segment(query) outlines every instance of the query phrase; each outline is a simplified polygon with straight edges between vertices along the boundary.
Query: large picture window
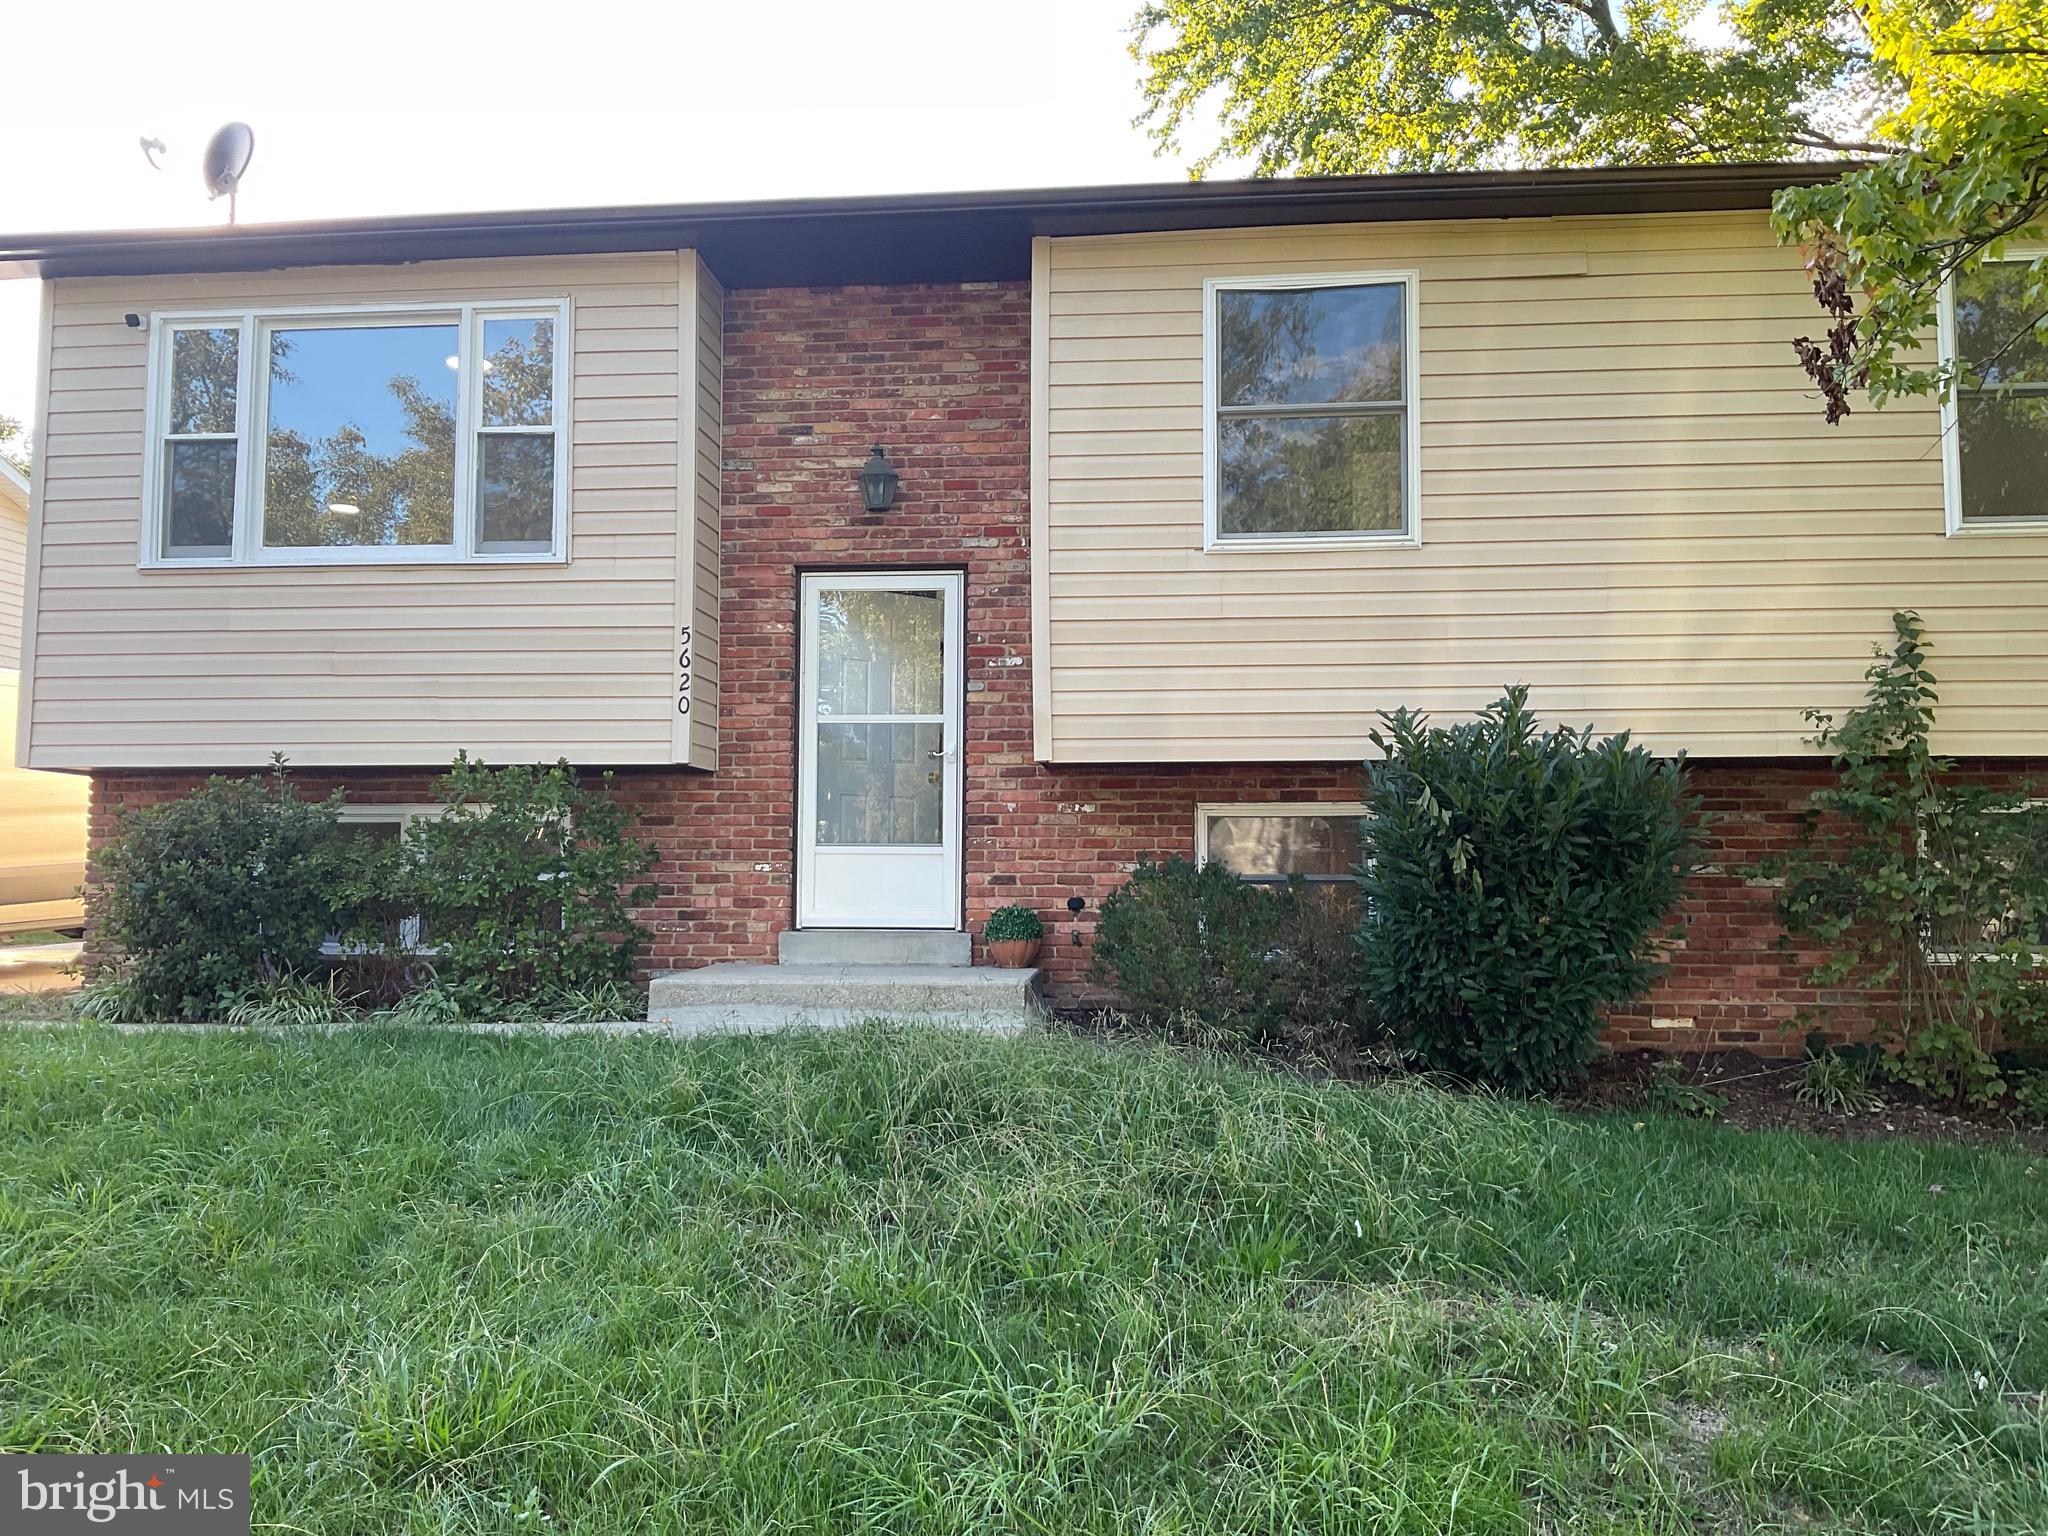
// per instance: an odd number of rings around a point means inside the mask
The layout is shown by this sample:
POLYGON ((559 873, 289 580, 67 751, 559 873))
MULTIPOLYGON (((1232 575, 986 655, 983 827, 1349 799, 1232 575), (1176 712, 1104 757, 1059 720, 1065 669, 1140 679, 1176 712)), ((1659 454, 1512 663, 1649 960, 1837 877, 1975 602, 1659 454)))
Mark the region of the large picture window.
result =
POLYGON ((564 406, 567 306, 547 303, 157 317, 153 331, 153 474, 149 486, 145 564, 305 563, 555 559, 565 553, 564 406))
POLYGON ((1212 280, 1204 286, 1205 517, 1210 548, 1413 542, 1416 538, 1415 277, 1401 273, 1212 280))
POLYGON ((2048 529, 2048 343, 2036 325, 2042 316, 2023 302, 2027 261, 1989 262, 1955 281, 1946 297, 1943 350, 1960 366, 1943 433, 1950 531, 2048 529))

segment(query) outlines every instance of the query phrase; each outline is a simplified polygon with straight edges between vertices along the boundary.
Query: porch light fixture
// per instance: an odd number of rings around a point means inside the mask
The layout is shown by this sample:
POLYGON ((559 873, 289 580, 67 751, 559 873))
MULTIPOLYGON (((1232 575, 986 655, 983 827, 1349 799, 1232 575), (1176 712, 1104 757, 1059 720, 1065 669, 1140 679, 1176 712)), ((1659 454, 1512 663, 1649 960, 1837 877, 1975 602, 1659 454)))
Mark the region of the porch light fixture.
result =
POLYGON ((886 511, 895 503, 899 481, 899 474, 886 458, 882 445, 874 444, 871 456, 862 469, 858 477, 866 511, 877 514, 886 511))

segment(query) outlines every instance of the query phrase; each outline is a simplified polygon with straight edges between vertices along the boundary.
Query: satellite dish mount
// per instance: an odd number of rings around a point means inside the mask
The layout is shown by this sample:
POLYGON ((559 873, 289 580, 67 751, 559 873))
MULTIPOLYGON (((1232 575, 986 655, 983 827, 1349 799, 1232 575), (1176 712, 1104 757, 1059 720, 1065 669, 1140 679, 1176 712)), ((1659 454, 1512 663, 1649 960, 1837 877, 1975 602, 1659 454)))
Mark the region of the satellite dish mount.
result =
POLYGON ((210 201, 225 195, 229 201, 229 225, 236 223, 236 193, 253 155, 254 137, 252 129, 243 122, 230 122, 216 132, 206 146, 203 162, 203 175, 210 201))

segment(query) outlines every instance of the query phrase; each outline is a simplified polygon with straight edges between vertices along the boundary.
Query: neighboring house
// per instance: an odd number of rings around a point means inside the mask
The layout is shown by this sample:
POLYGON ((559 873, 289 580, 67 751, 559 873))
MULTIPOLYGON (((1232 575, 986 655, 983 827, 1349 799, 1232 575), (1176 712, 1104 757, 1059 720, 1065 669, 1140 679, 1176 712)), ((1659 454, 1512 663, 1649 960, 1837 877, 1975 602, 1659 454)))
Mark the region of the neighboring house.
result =
POLYGON ((29 772, 15 767, 14 740, 18 710, 24 588, 28 557, 30 482, 12 463, 0 458, 0 936, 39 929, 72 930, 82 924, 82 906, 78 893, 85 877, 87 781, 81 775, 29 772))
MULTIPOLYGON (((180 793, 208 769, 254 769, 282 749, 309 781, 408 814, 455 751, 612 768, 661 847, 656 967, 775 959, 785 929, 972 931, 994 906, 1022 901, 1045 915, 1054 996, 1080 997, 1094 909, 1135 861, 1201 853, 1248 875, 1344 875, 1376 711, 1471 712, 1520 679, 1545 715, 1689 751, 1710 810, 1717 867, 1696 886, 1675 971, 1623 1033, 1683 1044, 1780 1044, 1776 1026, 1812 1000, 1797 956, 1781 952, 1756 855, 1788 838, 1818 771, 1802 709, 1849 706, 1894 608, 1918 607, 1938 650, 1942 749, 2005 777, 2048 755, 2048 437, 2021 410, 1967 403, 1959 431, 1917 400, 1826 426, 1789 343, 1822 327, 1796 256, 1769 233, 1768 198, 1813 166, 1449 175, 457 216, 0 240, 0 270, 48 280, 22 743, 27 765, 91 771, 100 810, 180 793), (876 443, 902 478, 894 506, 867 512, 855 480, 876 443)), ((1995 273, 1949 315, 1944 346, 1979 346, 1999 297, 1995 273)))

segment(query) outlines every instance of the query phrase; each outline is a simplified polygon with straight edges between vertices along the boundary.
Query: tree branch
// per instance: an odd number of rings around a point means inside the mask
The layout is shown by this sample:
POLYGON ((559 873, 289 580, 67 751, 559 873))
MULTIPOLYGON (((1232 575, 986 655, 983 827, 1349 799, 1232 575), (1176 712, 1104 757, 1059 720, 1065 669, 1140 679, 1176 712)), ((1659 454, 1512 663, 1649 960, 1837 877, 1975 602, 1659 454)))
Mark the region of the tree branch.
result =
POLYGON ((1896 152, 1901 146, 1878 141, 1851 139, 1840 139, 1814 131, 1804 133, 1794 132, 1788 134, 1789 141, 1802 147, 1845 153, 1891 154, 1896 152))
POLYGON ((1930 50, 1937 56, 1958 56, 1989 57, 2012 56, 2048 57, 2048 46, 2020 45, 2002 45, 1998 46, 1948 47, 1930 50))
POLYGON ((1586 17, 1594 26, 1607 43, 1615 43, 1621 41, 1621 30, 1615 14, 1613 0, 1563 0, 1571 9, 1586 17))

